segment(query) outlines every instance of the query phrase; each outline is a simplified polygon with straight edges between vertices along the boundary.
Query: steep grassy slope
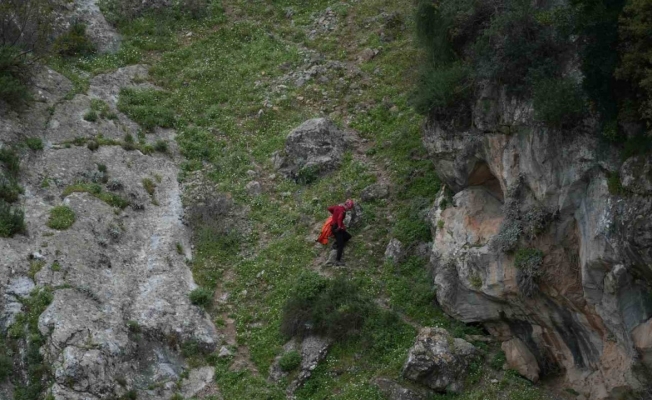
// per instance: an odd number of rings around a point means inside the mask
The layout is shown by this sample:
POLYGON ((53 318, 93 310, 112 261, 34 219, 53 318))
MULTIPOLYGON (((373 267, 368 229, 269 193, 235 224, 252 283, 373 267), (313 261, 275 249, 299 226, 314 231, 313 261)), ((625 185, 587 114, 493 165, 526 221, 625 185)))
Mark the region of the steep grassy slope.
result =
MULTIPOLYGON (((213 8, 207 18, 194 20, 175 15, 147 16, 119 24, 126 43, 118 55, 54 62, 58 69, 74 79, 79 91, 85 90, 88 75, 138 62, 150 64, 153 82, 167 92, 130 91, 121 93, 120 108, 143 126, 143 135, 156 126, 173 126, 180 132, 177 141, 185 158, 181 181, 202 174, 244 210, 250 228, 216 236, 209 226, 197 225, 191 265, 197 282, 206 291, 197 300, 216 290, 215 300, 206 307, 231 338, 232 357, 202 356, 192 349, 186 349, 195 362, 215 364, 219 388, 226 399, 285 398, 284 385, 266 381, 268 368, 286 340, 279 331, 283 305, 302 274, 311 271, 348 278, 374 305, 358 335, 337 343, 306 385, 296 393, 298 399, 382 399, 371 379, 378 376, 397 377, 419 326, 443 326, 458 336, 479 332, 449 319, 436 307, 425 260, 414 255, 399 265, 385 264, 383 253, 390 238, 399 238, 410 251, 431 238, 424 216, 441 186, 419 140, 421 118, 406 103, 415 81, 415 62, 420 56, 412 42, 412 4, 393 0, 343 1, 260 1, 228 0, 213 8), (326 114, 342 125, 358 130, 361 140, 336 173, 303 186, 275 175, 270 159, 273 152, 282 149, 287 133, 304 120, 326 114), (378 180, 392 184, 391 199, 363 204, 364 217, 344 255, 348 265, 342 269, 322 268, 328 250, 314 246, 309 237, 315 226, 326 218, 328 205, 359 195, 362 189, 378 180), (250 197, 244 186, 251 180, 250 169, 263 187, 263 195, 250 197)), ((473 367, 469 383, 478 386, 460 398, 487 398, 536 399, 545 396, 515 375, 479 363, 473 367)))

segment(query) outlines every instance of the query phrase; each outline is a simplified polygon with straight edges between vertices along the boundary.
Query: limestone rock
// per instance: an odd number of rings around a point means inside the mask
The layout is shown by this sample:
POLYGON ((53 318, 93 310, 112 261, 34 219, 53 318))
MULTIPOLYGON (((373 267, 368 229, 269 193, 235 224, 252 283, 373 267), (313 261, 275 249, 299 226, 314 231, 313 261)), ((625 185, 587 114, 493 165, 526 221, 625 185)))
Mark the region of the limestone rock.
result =
MULTIPOLYGON (((129 133, 136 137, 138 125, 116 110, 117 97, 122 87, 137 87, 136 77, 146 77, 147 71, 144 66, 132 66, 91 78, 89 93, 68 100, 65 96, 72 83, 53 71, 42 69, 36 77, 34 92, 42 99, 18 113, 0 116, 0 144, 17 142, 27 130, 33 136, 42 138, 46 145, 41 152, 23 155, 20 183, 26 190, 21 199, 29 235, 0 239, 0 331, 4 329, 21 309, 20 300, 35 287, 53 286, 53 301, 38 318, 38 329, 46 340, 40 351, 52 371, 54 382, 51 393, 56 400, 116 398, 135 388, 140 400, 169 399, 176 390, 176 382, 189 371, 188 396, 213 379, 208 370, 191 371, 176 346, 190 340, 206 351, 212 351, 221 342, 218 332, 204 311, 191 303, 188 296, 196 285, 183 257, 176 253, 176 243, 190 243, 190 232, 183 222, 183 209, 173 144, 170 149, 172 156, 156 154, 149 156, 117 146, 104 145, 93 151, 84 146, 66 145, 62 142, 78 137, 88 138, 100 133, 113 138, 129 133), (66 187, 81 182, 92 183, 132 204, 147 204, 141 209, 113 207, 90 193, 80 192, 63 195, 66 187), (68 230, 54 231, 46 226, 50 209, 63 203, 75 212, 76 221, 68 230), (102 99, 119 118, 94 124, 82 119, 91 99, 102 99), (142 186, 143 178, 157 179, 157 207, 149 206, 151 199, 142 186), (37 249, 42 268, 29 279, 30 261, 26 255, 34 255, 37 249), (98 180, 98 165, 105 165, 109 181, 98 180), (124 378, 126 387, 115 383, 119 377, 124 378), (108 185, 111 180, 119 179, 119 185, 108 185), (60 266, 55 270, 51 267, 55 260, 60 266), (41 186, 47 177, 49 186, 41 186)), ((175 134, 172 130, 157 130, 146 139, 171 141, 175 134)))
POLYGON ((640 352, 643 362, 648 368, 652 368, 652 318, 636 327, 632 332, 632 337, 634 344, 635 348, 640 352))
POLYGON ((391 262, 398 263, 402 260, 404 256, 404 252, 402 243, 398 239, 392 238, 388 244, 385 251, 384 256, 385 254, 385 260, 391 262))
POLYGON ((333 122, 324 118, 317 118, 305 122, 291 132, 286 139, 285 150, 285 157, 277 155, 274 162, 285 176, 295 179, 311 180, 340 166, 342 158, 347 147, 347 136, 333 122))
POLYGON ((624 189, 631 192, 642 195, 647 195, 652 194, 652 161, 650 157, 640 156, 636 156, 630 158, 624 162, 620 170, 620 179, 624 189))
POLYGON ((410 389, 404 387, 400 385, 396 382, 392 380, 384 378, 378 378, 374 380, 374 383, 388 400, 424 400, 425 396, 410 389))
POLYGON ((540 369, 536 359, 531 352, 520 339, 516 338, 502 343, 501 347, 505 354, 508 366, 516 371, 520 374, 536 384, 539 378, 540 369))
POLYGON ((372 201, 380 199, 386 199, 389 195, 389 186, 385 184, 374 184, 367 187, 362 190, 360 197, 362 201, 372 201))
MULTIPOLYGON (((652 252, 652 210, 649 156, 632 158, 623 164, 616 149, 604 149, 599 142, 599 134, 573 134, 553 130, 535 121, 531 103, 512 98, 501 88, 487 86, 481 89, 467 111, 454 122, 431 118, 424 127, 424 142, 437 171, 449 193, 441 193, 429 215, 434 238, 430 260, 438 302, 449 315, 468 323, 480 323, 500 341, 509 341, 517 338, 522 359, 525 346, 539 366, 541 376, 556 369, 563 370, 570 386, 585 397, 598 400, 611 398, 626 390, 639 391, 652 384, 652 376, 641 368, 642 359, 634 338, 641 339, 633 330, 652 318, 652 303, 650 299, 652 252), (541 259, 535 272, 515 267, 515 254, 528 248, 540 251, 541 259), (614 196, 609 191, 608 178, 617 172, 629 196, 614 196)), ((587 118, 583 130, 597 130, 597 122, 587 118)), ((536 367, 526 372, 534 380, 536 367)))
POLYGON ((425 327, 421 329, 416 339, 414 346, 410 349, 407 360, 403 367, 403 377, 410 380, 424 385, 433 390, 441 392, 461 392, 468 367, 473 358, 478 354, 474 346, 462 339, 452 337, 445 329, 425 327))

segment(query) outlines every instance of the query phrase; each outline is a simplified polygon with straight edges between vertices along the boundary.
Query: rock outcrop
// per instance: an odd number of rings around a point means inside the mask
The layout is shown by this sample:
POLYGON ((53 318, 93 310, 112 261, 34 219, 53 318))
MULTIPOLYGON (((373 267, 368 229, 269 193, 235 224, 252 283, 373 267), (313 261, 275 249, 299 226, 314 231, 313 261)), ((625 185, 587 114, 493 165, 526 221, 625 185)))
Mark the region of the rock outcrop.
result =
MULTIPOLYGON (((643 390, 650 382, 650 375, 643 364, 649 363, 649 341, 646 336, 652 315, 652 269, 651 212, 649 158, 633 158, 621 165, 618 152, 601 145, 591 120, 572 132, 559 132, 535 123, 530 103, 508 98, 504 92, 487 88, 467 115, 454 123, 431 118, 425 128, 424 142, 447 189, 443 191, 430 215, 435 238, 431 260, 438 301, 449 315, 466 322, 482 323, 493 335, 504 341, 519 340, 533 356, 542 374, 561 369, 571 387, 591 399, 616 398, 626 392, 643 390), (622 179, 622 189, 611 195, 609 187, 618 186, 618 174, 622 179)), ((533 380, 538 374, 531 359, 521 372, 533 380)))
POLYGON ((286 140, 284 154, 274 154, 273 161, 276 168, 287 177, 305 182, 309 182, 318 177, 335 169, 340 165, 346 149, 351 138, 330 120, 323 118, 318 118, 306 121, 290 133, 286 140))
POLYGON ((438 392, 460 392, 463 387, 463 382, 472 359, 478 354, 474 346, 462 339, 452 337, 445 329, 425 327, 421 329, 416 339, 414 346, 410 349, 407 360, 403 368, 403 377, 414 382, 418 383, 438 392))
POLYGON ((189 342, 196 348, 212 352, 221 339, 204 311, 191 304, 188 295, 196 286, 184 255, 177 254, 177 244, 190 249, 190 233, 182 222, 183 212, 173 131, 159 130, 144 137, 145 144, 164 139, 171 144, 168 154, 154 153, 150 155, 112 142, 92 148, 86 144, 101 135, 107 140, 122 141, 126 133, 137 136, 138 125, 116 110, 117 99, 121 87, 152 87, 146 84, 134 84, 136 78, 146 78, 147 70, 144 66, 133 66, 92 78, 88 94, 78 94, 69 100, 65 97, 72 86, 65 77, 44 68, 36 78, 35 97, 41 101, 18 113, 10 112, 0 116, 0 140, 3 145, 17 144, 27 138, 40 138, 45 146, 42 151, 23 151, 19 181, 25 190, 19 201, 24 211, 28 234, 0 240, 0 332, 4 333, 19 313, 27 311, 19 300, 36 288, 48 287, 53 293, 53 301, 38 318, 38 330, 46 342, 40 352, 53 371, 52 394, 56 400, 101 399, 121 396, 134 389, 140 399, 168 399, 178 391, 189 398, 213 382, 213 369, 190 370, 179 349, 189 342), (51 229, 47 224, 50 209, 63 204, 74 212, 75 222, 66 230, 51 229), (93 102, 102 101, 116 118, 87 121, 83 118, 93 102), (153 187, 144 188, 147 179, 153 187))

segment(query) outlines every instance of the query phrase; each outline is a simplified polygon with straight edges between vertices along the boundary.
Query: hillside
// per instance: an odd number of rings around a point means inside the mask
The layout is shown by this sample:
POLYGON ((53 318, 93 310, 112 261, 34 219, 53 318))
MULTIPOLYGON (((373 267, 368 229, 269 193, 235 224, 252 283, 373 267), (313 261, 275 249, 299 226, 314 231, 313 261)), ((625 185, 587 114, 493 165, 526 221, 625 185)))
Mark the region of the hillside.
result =
MULTIPOLYGON (((540 128, 528 102, 511 101, 498 85, 465 92, 468 65, 441 57, 444 81, 424 82, 424 66, 443 55, 424 48, 422 4, 395 0, 161 1, 75 1, 58 9, 52 35, 59 37, 46 57, 35 62, 27 91, 5 89, 0 111, 0 399, 450 399, 536 399, 611 398, 645 391, 644 347, 651 311, 645 273, 637 274, 628 254, 646 254, 646 243, 628 238, 625 227, 645 214, 649 186, 627 170, 620 173, 628 198, 609 192, 608 178, 621 167, 616 150, 601 151, 597 140, 558 142, 550 131, 570 128, 565 114, 555 128, 540 128), (344 251, 345 266, 333 265, 331 248, 315 242, 330 207, 349 198, 357 203, 345 222, 353 237, 344 251), (525 227, 518 246, 502 252, 490 245, 515 212, 524 221, 540 202, 542 227, 530 236, 525 227), (524 297, 516 257, 551 271, 536 277, 537 295, 524 297), (611 242, 592 240, 610 230, 611 242), (638 339, 627 339, 638 325, 638 339)), ((21 77, 7 67, 0 79, 21 77)))

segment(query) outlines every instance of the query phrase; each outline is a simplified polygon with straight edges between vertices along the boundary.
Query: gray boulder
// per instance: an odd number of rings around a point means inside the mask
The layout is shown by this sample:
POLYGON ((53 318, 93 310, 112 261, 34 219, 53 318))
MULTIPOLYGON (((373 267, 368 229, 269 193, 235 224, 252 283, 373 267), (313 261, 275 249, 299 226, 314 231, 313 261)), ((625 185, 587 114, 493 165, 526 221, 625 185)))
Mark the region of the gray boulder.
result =
POLYGON ((363 189, 361 193, 361 200, 366 201, 364 202, 372 201, 389 197, 389 185, 381 183, 377 183, 369 186, 363 189))
POLYGON ((285 154, 274 154, 273 163, 286 177, 302 181, 310 181, 337 168, 341 163, 342 158, 347 147, 347 141, 346 134, 342 131, 330 120, 323 118, 319 118, 306 121, 290 133, 286 139, 285 154))
POLYGON ((426 327, 421 329, 413 346, 410 350, 402 373, 404 378, 426 386, 431 389, 440 392, 461 392, 468 367, 473 358, 478 354, 474 346, 462 339, 452 337, 445 329, 439 328, 426 327))
POLYGON ((385 260, 390 262, 399 263, 403 259, 404 253, 402 243, 398 239, 392 238, 388 244, 385 251, 385 260))

